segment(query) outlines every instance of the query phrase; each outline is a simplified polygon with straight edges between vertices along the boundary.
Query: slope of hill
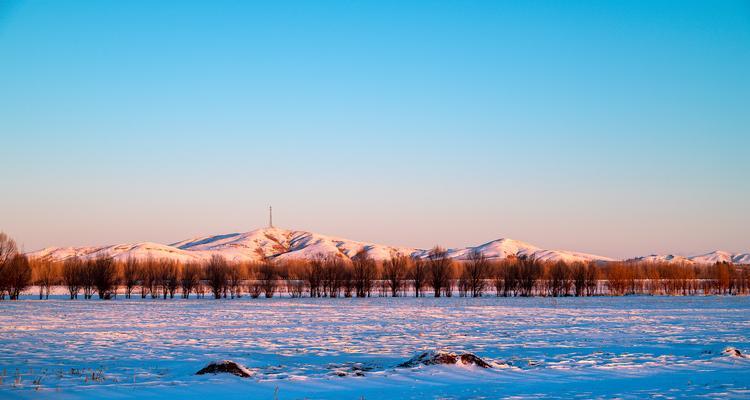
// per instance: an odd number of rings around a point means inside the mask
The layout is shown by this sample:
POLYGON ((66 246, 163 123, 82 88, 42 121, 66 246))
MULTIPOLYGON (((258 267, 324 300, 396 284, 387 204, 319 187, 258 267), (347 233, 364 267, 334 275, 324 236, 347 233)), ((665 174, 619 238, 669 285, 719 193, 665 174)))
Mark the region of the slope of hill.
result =
POLYGON ((171 244, 180 250, 217 252, 231 260, 242 260, 255 261, 267 258, 283 259, 308 259, 322 255, 336 255, 346 258, 351 258, 361 250, 366 250, 370 257, 380 260, 388 258, 393 253, 412 255, 419 250, 410 248, 385 246, 372 243, 360 242, 317 234, 312 232, 289 230, 278 228, 265 228, 243 233, 203 237, 191 239, 171 244))
POLYGON ((27 253, 30 257, 50 260, 55 261, 61 261, 73 257, 78 257, 82 259, 90 259, 105 256, 121 261, 131 257, 138 259, 145 259, 149 258, 158 259, 169 259, 182 262, 206 260, 212 255, 208 252, 198 251, 186 251, 167 245, 149 242, 144 242, 135 244, 124 244, 108 246, 94 247, 52 247, 29 253, 27 253))
POLYGON ((689 264, 693 262, 688 258, 683 256, 671 254, 663 255, 652 254, 647 256, 641 256, 626 260, 628 261, 645 262, 660 263, 689 264))
POLYGON ((706 264, 712 264, 718 262, 727 262, 737 264, 750 264, 750 253, 731 253, 723 251, 714 251, 704 254, 691 257, 690 258, 692 262, 706 264))
POLYGON ((724 262, 738 264, 750 264, 750 253, 732 253, 718 250, 703 254, 691 256, 683 256, 671 254, 665 255, 652 255, 633 258, 633 261, 659 262, 692 264, 713 264, 719 262, 724 262))
MULTIPOLYGON (((559 260, 567 262, 584 261, 614 261, 613 259, 606 257, 583 253, 561 250, 549 250, 543 249, 525 242, 503 238, 477 246, 458 249, 452 249, 448 251, 448 255, 454 259, 463 260, 467 259, 472 252, 477 251, 489 259, 503 259, 509 256, 526 256, 545 261, 557 261, 559 260)), ((426 258, 428 251, 423 251, 420 255, 426 258)))
MULTIPOLYGON (((54 247, 28 253, 32 257, 59 261, 72 257, 79 257, 84 259, 107 256, 121 261, 130 257, 138 259, 160 259, 165 258, 183 262, 208 260, 213 255, 220 255, 230 261, 245 261, 309 259, 320 256, 334 256, 349 259, 364 250, 371 257, 377 260, 384 260, 397 253, 420 258, 428 257, 429 249, 387 246, 373 243, 356 241, 309 232, 271 227, 246 232, 191 238, 168 245, 148 242, 95 247, 54 247)), ((506 238, 502 238, 479 245, 447 250, 449 258, 465 261, 473 251, 478 251, 490 260, 497 260, 512 256, 527 256, 546 261, 615 261, 607 257, 571 251, 543 249, 528 243, 506 238)), ((636 261, 702 264, 712 264, 718 262, 729 262, 737 264, 750 264, 750 253, 733 253, 722 251, 714 251, 709 253, 687 257, 673 254, 644 256, 630 259, 636 261)))
MULTIPOLYGON (((370 257, 381 261, 396 253, 425 258, 430 250, 405 247, 386 246, 372 243, 355 241, 308 232, 275 228, 264 228, 242 233, 235 233, 192 238, 167 245, 147 242, 143 243, 95 247, 48 248, 27 254, 33 257, 54 260, 62 260, 72 257, 79 257, 85 259, 106 255, 117 260, 123 260, 131 257, 139 259, 154 258, 166 258, 184 262, 206 260, 216 253, 232 261, 259 261, 265 259, 287 260, 294 259, 310 259, 314 257, 332 255, 349 259, 364 249, 370 257)), ((558 250, 548 250, 520 241, 504 238, 473 247, 448 249, 448 257, 459 260, 465 260, 475 250, 480 252, 490 259, 501 259, 511 256, 533 256, 542 260, 557 261, 612 261, 610 258, 583 253, 558 250)))

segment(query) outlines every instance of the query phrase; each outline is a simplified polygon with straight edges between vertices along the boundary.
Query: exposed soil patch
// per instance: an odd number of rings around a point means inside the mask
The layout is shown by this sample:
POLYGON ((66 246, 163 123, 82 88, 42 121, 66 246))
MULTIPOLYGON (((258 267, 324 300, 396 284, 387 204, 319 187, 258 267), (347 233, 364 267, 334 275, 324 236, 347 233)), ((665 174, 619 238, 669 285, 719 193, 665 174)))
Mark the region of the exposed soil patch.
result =
POLYGON ((222 360, 224 361, 213 362, 209 364, 205 367, 197 372, 196 371, 196 375, 227 373, 235 375, 241 377, 245 378, 253 376, 253 372, 244 366, 240 364, 233 361, 227 360, 222 360))
POLYGON ((409 360, 397 366, 397 368, 411 368, 423 365, 451 365, 455 364, 470 365, 474 365, 483 368, 493 368, 490 364, 479 357, 471 353, 465 353, 457 354, 452 352, 440 351, 428 351, 417 355, 409 360))

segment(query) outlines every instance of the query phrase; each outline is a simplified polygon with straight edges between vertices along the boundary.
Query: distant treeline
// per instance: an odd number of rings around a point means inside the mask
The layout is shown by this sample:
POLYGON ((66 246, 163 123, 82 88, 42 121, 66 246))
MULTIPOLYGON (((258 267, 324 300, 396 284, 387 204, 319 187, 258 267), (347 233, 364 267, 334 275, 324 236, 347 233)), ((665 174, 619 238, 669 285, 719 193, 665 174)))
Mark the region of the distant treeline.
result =
POLYGON ((119 294, 125 297, 158 298, 190 297, 237 298, 244 296, 270 298, 277 295, 318 297, 425 296, 446 296, 477 297, 490 295, 512 297, 548 296, 645 295, 745 295, 750 293, 750 267, 723 263, 706 265, 642 262, 581 263, 547 262, 528 257, 512 257, 492 262, 479 253, 470 254, 465 262, 452 260, 444 249, 435 247, 424 260, 397 253, 383 262, 375 261, 362 251, 350 260, 334 256, 282 262, 267 261, 252 263, 229 262, 220 256, 213 256, 209 261, 183 263, 162 259, 116 261, 106 257, 84 260, 73 258, 60 262, 31 259, 17 252, 15 241, 0 232, 0 299, 16 299, 33 285, 39 287, 39 299, 47 299, 53 286, 64 286, 71 299, 96 297, 109 300, 119 294))

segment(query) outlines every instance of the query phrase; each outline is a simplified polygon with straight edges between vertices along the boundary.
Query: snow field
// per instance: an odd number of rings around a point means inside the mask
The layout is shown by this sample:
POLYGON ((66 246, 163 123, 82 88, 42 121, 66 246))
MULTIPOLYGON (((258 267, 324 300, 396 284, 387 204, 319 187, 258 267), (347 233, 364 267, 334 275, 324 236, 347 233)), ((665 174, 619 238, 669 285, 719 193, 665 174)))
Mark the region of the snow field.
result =
POLYGON ((37 301, 0 302, 0 398, 163 397, 199 398, 219 395, 230 398, 456 398, 501 397, 540 398, 599 397, 750 398, 750 359, 721 353, 729 346, 750 353, 750 297, 706 297, 532 298, 453 298, 287 299, 191 300, 37 301), (400 369, 394 367, 422 350, 470 351, 496 366, 490 369, 458 365, 400 369), (251 379, 224 375, 193 375, 210 362, 227 359, 241 363, 253 372, 251 379))

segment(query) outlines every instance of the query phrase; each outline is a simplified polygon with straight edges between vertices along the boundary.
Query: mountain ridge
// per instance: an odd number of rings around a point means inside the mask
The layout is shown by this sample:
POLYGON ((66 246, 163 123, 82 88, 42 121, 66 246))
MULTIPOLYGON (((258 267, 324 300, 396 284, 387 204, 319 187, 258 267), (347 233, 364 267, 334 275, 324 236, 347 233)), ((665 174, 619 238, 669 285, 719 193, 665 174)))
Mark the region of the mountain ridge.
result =
POLYGON ((628 259, 627 261, 664 262, 669 263, 700 264, 714 264, 720 262, 739 264, 750 264, 750 253, 734 253, 720 250, 716 250, 711 252, 690 256, 685 256, 673 254, 659 255, 655 254, 628 259))
MULTIPOLYGON (((195 237, 168 244, 144 242, 106 246, 76 247, 51 247, 27 253, 30 257, 59 261, 74 257, 86 259, 104 256, 122 260, 132 257, 137 259, 164 258, 182 262, 195 261, 205 261, 218 254, 230 261, 294 260, 333 255, 345 259, 350 259, 363 249, 372 259, 383 260, 397 253, 418 258, 426 258, 430 250, 410 247, 390 246, 329 236, 307 231, 268 227, 244 232, 195 237)), ((585 262, 592 261, 603 262, 618 261, 612 258, 587 253, 565 250, 544 249, 523 241, 506 238, 501 238, 475 246, 446 249, 450 258, 457 260, 465 260, 476 250, 492 261, 514 256, 526 256, 545 261, 585 262)), ((744 264, 750 263, 750 253, 733 253, 721 251, 687 257, 674 255, 654 255, 632 258, 627 261, 635 261, 710 264, 723 261, 744 264)))

